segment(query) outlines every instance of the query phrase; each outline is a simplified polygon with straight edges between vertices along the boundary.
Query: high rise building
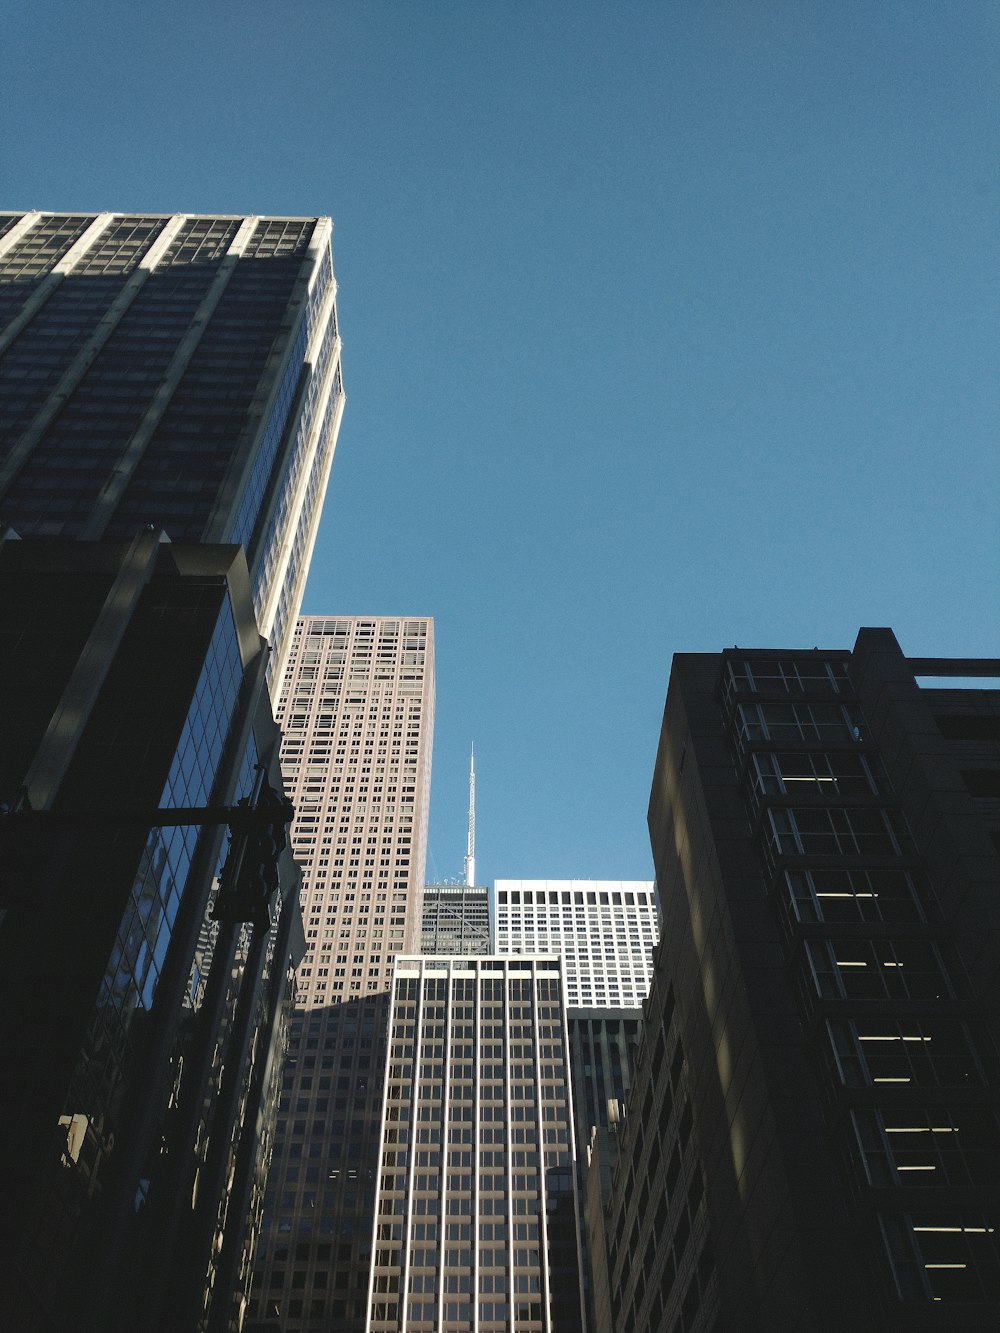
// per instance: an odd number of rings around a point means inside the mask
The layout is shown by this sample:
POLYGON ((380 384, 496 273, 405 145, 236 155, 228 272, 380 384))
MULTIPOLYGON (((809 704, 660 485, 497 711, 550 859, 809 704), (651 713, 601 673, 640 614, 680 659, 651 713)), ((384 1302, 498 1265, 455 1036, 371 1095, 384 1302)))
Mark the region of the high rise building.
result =
POLYGON ((433 626, 429 619, 405 617, 339 618, 312 616, 299 619, 276 715, 284 730, 282 765, 297 814, 292 829, 293 846, 304 875, 302 899, 308 953, 298 973, 299 988, 283 1085, 252 1303, 252 1327, 291 1333, 339 1333, 364 1327, 377 1173, 389 994, 394 958, 420 946, 434 707, 433 626))
POLYGON ((239 543, 245 547, 258 626, 274 652, 273 676, 280 677, 311 554, 344 404, 328 218, 40 213, 0 213, 0 522, 24 537, 128 540, 148 524, 163 529, 171 540, 239 543))
POLYGON ((472 957, 458 958, 405 957, 397 960, 393 986, 369 1312, 365 1333, 504 1333, 511 1328, 530 1333, 572 1333, 583 1328, 575 1149, 563 967, 558 957, 472 957))
POLYGON ((497 952, 559 953, 566 961, 567 1003, 570 1008, 614 1007, 640 1008, 649 988, 652 952, 658 937, 658 912, 654 885, 645 881, 530 880, 497 880, 494 886, 497 952))
MULTIPOLYGON (((264 876, 243 906, 244 875, 230 911, 215 919, 213 882, 225 854, 223 809, 279 791, 278 740, 266 688, 267 649, 256 628, 243 555, 239 547, 166 544, 150 531, 130 543, 0 542, 0 695, 6 702, 0 786, 16 808, 0 817, 0 1048, 8 1079, 0 1105, 0 1228, 0 1326, 23 1333, 166 1333, 181 1328, 217 1333, 240 1326, 240 1295, 248 1284, 247 1250, 259 1216, 260 1170, 272 1131, 293 964, 303 952, 297 873, 287 848, 275 866, 261 850, 256 866, 264 876)), ((246 877, 255 869, 250 846, 244 858, 246 877)))
POLYGON ((267 690, 279 682, 317 525, 343 406, 329 219, 0 213, 0 593, 5 745, 0 802, 12 808, 0 831, 0 1031, 13 1094, 0 1099, 0 1191, 5 1199, 0 1247, 0 1322, 26 1333, 239 1328, 260 1201, 293 965, 302 954, 295 866, 283 853, 281 782, 267 690), (238 799, 261 806, 261 818, 227 813, 238 799), (233 853, 216 894, 229 822, 233 853))
POLYGON ((1000 845, 1000 690, 959 687, 963 680, 1000 676, 1000 661, 905 658, 890 630, 863 629, 852 651, 732 650, 674 657, 650 803, 650 830, 664 919, 642 1051, 606 1216, 612 1317, 615 1330, 833 1330, 988 1329, 1000 1325, 1000 1080, 997 1067, 1000 845))
POLYGON ((442 883, 426 885, 424 889, 421 952, 425 954, 451 955, 484 954, 491 952, 489 891, 487 887, 464 884, 442 883))

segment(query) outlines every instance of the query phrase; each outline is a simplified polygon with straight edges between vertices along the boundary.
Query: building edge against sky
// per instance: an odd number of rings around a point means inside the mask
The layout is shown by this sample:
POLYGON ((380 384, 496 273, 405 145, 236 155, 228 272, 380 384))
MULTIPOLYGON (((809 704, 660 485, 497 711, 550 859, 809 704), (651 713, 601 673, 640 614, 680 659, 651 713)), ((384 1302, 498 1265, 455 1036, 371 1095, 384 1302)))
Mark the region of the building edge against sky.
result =
POLYGON ((303 591, 344 408, 330 218, 281 218, 235 215, 30 213, 0 213, 0 279, 4 284, 0 338, 0 436, 14 442, 0 456, 0 523, 26 536, 127 539, 148 522, 164 529, 171 540, 240 542, 246 551, 258 624, 274 653, 273 680, 278 685, 303 591), (100 432, 94 430, 95 409, 101 412, 100 432), (84 451, 90 467, 78 467, 84 451))
MULTIPOLYGON (((0 799, 17 804, 19 790, 54 822, 97 803, 97 827, 118 809, 140 823, 154 808, 231 802, 265 772, 278 784, 266 681, 277 684, 305 578, 344 404, 328 218, 36 213, 0 213, 0 519, 7 682, 7 775, 0 799), (15 627, 36 614, 37 662, 15 627)), ((46 1042, 45 1078, 24 1078, 5 1145, 5 1177, 35 1200, 31 1211, 4 1191, 18 1233, 4 1249, 3 1299, 19 1330, 132 1327, 140 1294, 148 1327, 223 1329, 230 1319, 230 1291, 247 1283, 241 1211, 259 1216, 258 1150, 272 1133, 267 1113, 283 1040, 288 962, 298 960, 301 925, 294 868, 286 854, 269 929, 213 920, 207 908, 224 841, 219 827, 147 828, 118 838, 113 867, 100 862, 87 831, 41 838, 41 854, 24 857, 25 876, 45 876, 47 951, 64 957, 45 990, 62 1017, 46 1042), (61 1133, 45 1188, 30 1183, 36 1138, 61 1133), (29 1249, 39 1236, 50 1258, 39 1281, 29 1249), (70 838, 71 883, 50 856, 70 838), (159 1259, 148 1283, 135 1249, 159 1259), (162 1131, 163 1153, 146 1152, 162 1131)), ((35 956, 29 895, 14 893, 7 873, 3 948, 14 950, 4 973, 5 1012, 15 1020, 33 989, 16 984, 24 961, 35 956)), ((26 1028, 5 1024, 5 1049, 21 1052, 8 1066, 25 1068, 24 1038, 45 1019, 39 1004, 26 1028)))
POLYGON ((1000 661, 905 658, 890 630, 862 629, 853 651, 739 650, 674 657, 649 807, 650 830, 664 917, 639 1066, 618 1146, 610 1205, 593 1222, 594 1252, 609 1261, 597 1287, 615 1330, 730 1329, 821 1330, 995 1329, 1000 1321, 1000 1079, 997 1062, 1000 916, 1000 712, 1000 661))
POLYGON ((297 814, 292 830, 292 846, 303 873, 302 897, 307 953, 298 973, 298 994, 280 1095, 275 1148, 268 1182, 262 1238, 257 1254, 247 1330, 289 1333, 357 1333, 366 1318, 390 987, 394 957, 419 949, 425 863, 435 696, 433 622, 427 618, 307 616, 298 620, 276 715, 283 728, 282 765, 297 814))

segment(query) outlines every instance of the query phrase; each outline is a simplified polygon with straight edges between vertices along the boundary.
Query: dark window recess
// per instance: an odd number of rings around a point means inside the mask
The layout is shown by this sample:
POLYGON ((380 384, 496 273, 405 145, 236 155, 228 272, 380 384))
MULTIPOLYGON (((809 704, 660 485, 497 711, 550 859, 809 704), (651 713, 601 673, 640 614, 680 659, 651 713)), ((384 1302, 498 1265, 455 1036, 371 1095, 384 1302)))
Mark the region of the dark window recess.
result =
POLYGON ((1000 769, 975 769, 962 771, 961 776, 970 794, 974 797, 1000 798, 1000 769))
POLYGON ((943 737, 950 740, 993 741, 1000 741, 1000 715, 968 714, 936 714, 934 720, 943 737))
POLYGON ((675 1053, 671 1066, 670 1075, 671 1084, 675 1092, 682 1068, 683 1068, 684 1054, 682 1042, 678 1039, 677 1047, 675 1053))
POLYGON ((705 1239, 698 1261, 698 1274, 702 1289, 706 1286, 714 1270, 714 1259, 709 1238, 705 1239))
POLYGON ((668 1195, 673 1193, 680 1173, 681 1165, 681 1157, 680 1148, 678 1144, 675 1148, 670 1161, 667 1172, 666 1180, 668 1195))
POLYGON ((700 1293, 698 1287, 697 1274, 691 1279, 682 1304, 682 1311, 685 1327, 688 1328, 692 1326, 698 1312, 700 1304, 700 1293))
POLYGON ((691 1132, 693 1121, 693 1117, 690 1104, 686 1104, 678 1129, 678 1138, 682 1151, 686 1146, 691 1132))
POLYGON ((700 1171, 696 1170, 688 1190, 688 1204, 692 1217, 697 1209, 703 1196, 703 1185, 700 1171))

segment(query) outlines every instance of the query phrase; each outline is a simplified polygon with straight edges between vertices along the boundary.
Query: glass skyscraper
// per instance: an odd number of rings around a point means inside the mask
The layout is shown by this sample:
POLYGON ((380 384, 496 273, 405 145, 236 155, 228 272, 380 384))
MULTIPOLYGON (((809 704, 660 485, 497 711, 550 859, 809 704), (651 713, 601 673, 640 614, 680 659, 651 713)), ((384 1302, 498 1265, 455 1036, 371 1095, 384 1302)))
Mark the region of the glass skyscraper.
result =
POLYGON ((224 812, 241 798, 280 811, 281 774, 269 693, 280 684, 344 405, 328 219, 0 213, 0 680, 4 744, 0 775, 0 921, 0 1043, 9 1094, 0 1099, 0 1324, 27 1333, 226 1331, 242 1326, 292 993, 292 968, 304 951, 296 870, 279 823, 271 820, 242 861, 235 906, 223 908, 214 888, 226 854, 224 812))
POLYGON ((344 406, 329 219, 226 216, 0 213, 0 523, 23 537, 126 540, 148 524, 164 530, 171 541, 240 543, 246 551, 258 627, 270 643, 279 677, 301 597, 344 406))

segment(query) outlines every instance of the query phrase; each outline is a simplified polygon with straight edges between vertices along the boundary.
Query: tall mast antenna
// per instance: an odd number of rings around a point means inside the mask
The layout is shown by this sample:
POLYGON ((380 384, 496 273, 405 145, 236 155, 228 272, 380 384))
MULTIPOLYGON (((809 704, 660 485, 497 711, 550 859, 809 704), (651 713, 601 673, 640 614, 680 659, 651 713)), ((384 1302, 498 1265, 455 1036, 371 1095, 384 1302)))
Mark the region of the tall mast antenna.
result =
POLYGON ((465 858, 465 885, 470 886, 475 886, 475 781, 474 758, 474 746, 473 744, 470 762, 469 791, 469 814, 467 848, 467 854, 465 858))

